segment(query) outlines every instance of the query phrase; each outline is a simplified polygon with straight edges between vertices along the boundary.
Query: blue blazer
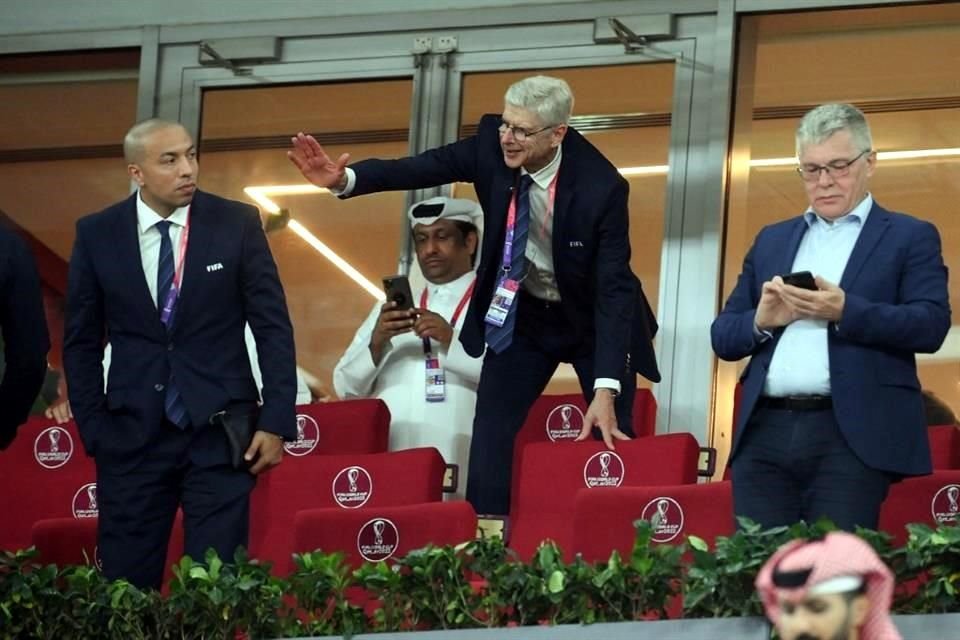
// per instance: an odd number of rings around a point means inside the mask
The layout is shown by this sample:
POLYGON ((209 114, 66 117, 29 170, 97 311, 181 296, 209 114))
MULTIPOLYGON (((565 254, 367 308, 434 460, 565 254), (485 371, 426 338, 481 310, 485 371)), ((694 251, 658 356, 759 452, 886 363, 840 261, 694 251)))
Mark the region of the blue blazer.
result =
MULTIPOLYGON (((569 128, 563 142, 553 215, 553 262, 561 298, 561 308, 574 327, 594 341, 594 377, 621 379, 625 364, 652 381, 660 381, 652 340, 658 327, 638 280, 630 269, 627 201, 630 187, 612 164, 574 129, 569 128)), ((499 142, 499 115, 485 115, 479 124, 477 135, 409 158, 394 160, 364 160, 351 166, 356 172, 356 184, 351 196, 389 190, 421 189, 456 182, 472 182, 484 213, 484 233, 477 273, 477 284, 459 337, 466 351, 476 358, 484 353, 485 316, 495 288, 502 255, 508 206, 520 172, 505 165, 499 142)))
MULTIPOLYGON (((846 293, 841 322, 828 326, 828 352, 834 415, 852 451, 868 466, 900 475, 919 475, 931 472, 931 462, 915 354, 935 352, 943 343, 951 324, 947 279, 938 230, 931 224, 901 213, 892 213, 874 203, 838 284, 846 293)), ((807 225, 802 216, 763 228, 746 257, 736 287, 711 328, 713 349, 721 359, 733 361, 752 356, 741 378, 743 389, 731 459, 735 458, 749 418, 761 394, 769 365, 784 329, 776 330, 773 339, 761 343, 755 339, 753 322, 763 283, 778 275, 789 273, 807 225)))
POLYGON ((181 295, 177 304, 173 328, 168 335, 146 284, 139 247, 135 195, 104 210, 78 220, 69 270, 64 345, 64 360, 71 404, 84 445, 90 455, 123 458, 144 450, 153 443, 164 418, 164 388, 172 370, 192 424, 199 430, 208 424, 209 417, 232 401, 257 401, 258 395, 244 342, 244 325, 248 321, 256 338, 263 381, 260 428, 293 440, 296 434, 295 417, 296 374, 293 336, 282 286, 255 207, 197 191, 190 209, 190 228, 181 295), (108 389, 105 395, 101 359, 106 340, 113 345, 108 389))

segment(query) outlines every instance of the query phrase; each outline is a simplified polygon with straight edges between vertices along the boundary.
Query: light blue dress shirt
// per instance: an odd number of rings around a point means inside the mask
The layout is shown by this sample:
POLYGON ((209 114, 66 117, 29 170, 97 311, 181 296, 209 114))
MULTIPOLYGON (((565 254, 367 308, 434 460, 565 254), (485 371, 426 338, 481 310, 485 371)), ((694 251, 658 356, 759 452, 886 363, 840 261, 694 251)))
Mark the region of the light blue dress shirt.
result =
MULTIPOLYGON (((828 321, 818 319, 799 319, 787 326, 777 345, 770 364, 764 387, 764 395, 777 397, 793 395, 831 395, 828 343, 828 321)), ((868 194, 850 213, 832 222, 825 221, 809 209, 803 215, 808 228, 802 237, 791 271, 808 271, 838 285, 873 203, 872 195, 868 194)))

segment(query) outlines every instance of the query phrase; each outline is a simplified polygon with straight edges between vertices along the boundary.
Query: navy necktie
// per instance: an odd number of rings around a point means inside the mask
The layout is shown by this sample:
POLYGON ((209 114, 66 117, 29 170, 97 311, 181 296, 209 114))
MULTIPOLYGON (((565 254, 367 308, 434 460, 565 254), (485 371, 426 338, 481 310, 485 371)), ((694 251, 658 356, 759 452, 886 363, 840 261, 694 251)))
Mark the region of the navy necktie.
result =
MULTIPOLYGON (((513 241, 511 255, 510 278, 520 281, 525 270, 525 250, 527 243, 530 219, 530 200, 529 193, 533 180, 529 174, 524 174, 520 180, 517 195, 513 241)), ((495 353, 500 353, 508 347, 512 342, 519 301, 519 289, 506 316, 503 325, 499 327, 490 324, 486 325, 486 342, 495 353)))
MULTIPOLYGON (((163 322, 163 307, 174 281, 175 266, 171 239, 168 231, 172 222, 165 220, 155 224, 161 238, 158 263, 157 286, 157 306, 163 322)), ((189 421, 184 403, 175 383, 172 369, 165 390, 165 399, 164 404, 165 414, 169 421, 182 429, 189 425, 189 421)), ((176 306, 179 295, 172 300, 170 314, 164 323, 168 334, 172 329, 176 306)))

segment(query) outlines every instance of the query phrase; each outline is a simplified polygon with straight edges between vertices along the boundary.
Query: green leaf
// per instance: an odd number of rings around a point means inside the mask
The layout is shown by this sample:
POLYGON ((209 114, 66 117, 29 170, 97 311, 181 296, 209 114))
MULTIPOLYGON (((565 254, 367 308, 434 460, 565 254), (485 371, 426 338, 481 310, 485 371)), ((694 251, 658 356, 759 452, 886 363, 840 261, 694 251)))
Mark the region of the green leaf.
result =
POLYGON ((559 570, 555 570, 550 575, 548 581, 548 592, 555 594, 560 592, 564 589, 565 577, 563 572, 559 570))
POLYGON ((691 535, 687 537, 688 544, 694 549, 701 552, 709 552, 709 546, 706 541, 697 536, 691 535))

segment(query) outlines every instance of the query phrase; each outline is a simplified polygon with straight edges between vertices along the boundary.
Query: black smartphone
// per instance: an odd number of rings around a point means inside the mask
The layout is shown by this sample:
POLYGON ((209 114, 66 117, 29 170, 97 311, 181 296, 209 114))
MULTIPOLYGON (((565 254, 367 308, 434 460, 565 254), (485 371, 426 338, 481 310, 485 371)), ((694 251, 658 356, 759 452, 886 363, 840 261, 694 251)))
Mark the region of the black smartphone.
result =
POLYGON ((814 277, 810 271, 799 271, 782 276, 782 281, 786 284, 800 288, 814 291, 818 290, 814 277))
POLYGON ((395 310, 408 310, 414 308, 413 299, 408 278, 403 275, 394 275, 383 278, 383 285, 387 302, 392 301, 396 303, 395 310))

